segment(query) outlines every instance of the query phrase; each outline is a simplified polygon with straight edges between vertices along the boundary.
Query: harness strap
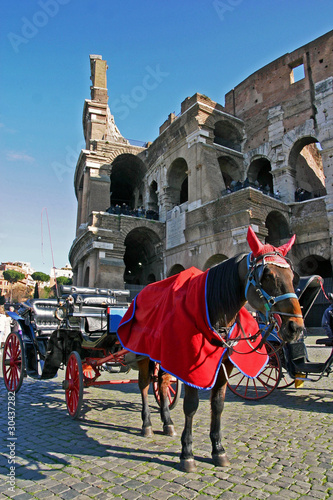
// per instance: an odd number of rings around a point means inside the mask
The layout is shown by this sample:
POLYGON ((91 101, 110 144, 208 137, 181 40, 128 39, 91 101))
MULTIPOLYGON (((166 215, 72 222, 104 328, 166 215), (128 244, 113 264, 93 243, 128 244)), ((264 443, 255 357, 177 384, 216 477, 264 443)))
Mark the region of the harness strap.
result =
MULTIPOLYGON (((280 302, 291 298, 295 298, 298 300, 296 293, 288 293, 275 297, 269 295, 260 285, 257 281, 256 277, 254 276, 256 268, 257 263, 257 259, 251 260, 252 252, 250 252, 247 257, 247 265, 248 271, 247 282, 245 290, 245 296, 247 299, 248 290, 250 285, 253 285, 261 300, 264 301, 264 306, 266 310, 266 316, 265 318, 268 323, 272 307, 276 304, 280 302)), ((277 255, 282 258, 287 262, 286 260, 280 253, 276 252, 277 253, 264 254, 262 257, 261 255, 259 260, 263 262, 263 267, 265 264, 265 256, 270 255, 277 255)), ((302 318, 302 315, 298 314, 294 314, 286 313, 278 311, 273 311, 280 315, 288 316, 293 317, 302 318)))

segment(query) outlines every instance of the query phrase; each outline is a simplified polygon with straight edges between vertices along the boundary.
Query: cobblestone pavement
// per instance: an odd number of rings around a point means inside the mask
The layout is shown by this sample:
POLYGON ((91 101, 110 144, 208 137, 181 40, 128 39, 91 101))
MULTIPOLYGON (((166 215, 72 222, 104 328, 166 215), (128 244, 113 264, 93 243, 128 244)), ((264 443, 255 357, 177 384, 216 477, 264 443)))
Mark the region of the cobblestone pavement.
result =
MULTIPOLYGON (((214 498, 233 499, 333 499, 332 442, 333 376, 314 383, 307 382, 302 389, 288 388, 274 391, 268 398, 249 403, 228 392, 223 416, 224 444, 232 465, 226 468, 213 467, 210 458, 209 423, 209 393, 200 391, 200 405, 194 423, 194 451, 198 469, 196 473, 185 474, 179 470, 180 437, 184 421, 181 400, 172 412, 178 436, 171 438, 162 435, 157 404, 150 393, 154 434, 150 439, 141 437, 140 395, 136 384, 85 389, 83 415, 78 421, 72 421, 67 414, 61 382, 63 375, 63 371, 57 379, 38 382, 27 377, 15 399, 16 441, 9 447, 7 418, 8 398, 2 379, 0 380, 2 461, 0 480, 0 498, 31 499, 98 499, 121 498, 130 500, 151 498, 156 500, 173 499, 205 499, 214 498), (14 456, 14 467, 10 469, 10 457, 14 456)), ((313 347, 309 354, 318 356, 320 352, 313 347)), ((330 350, 325 349, 323 357, 327 358, 330 350)))

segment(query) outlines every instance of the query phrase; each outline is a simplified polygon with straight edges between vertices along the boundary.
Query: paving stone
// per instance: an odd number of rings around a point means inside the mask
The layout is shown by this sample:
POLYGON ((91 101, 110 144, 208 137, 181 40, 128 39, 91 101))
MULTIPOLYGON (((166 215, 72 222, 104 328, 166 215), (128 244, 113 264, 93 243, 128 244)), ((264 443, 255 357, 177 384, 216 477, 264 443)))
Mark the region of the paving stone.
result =
MULTIPOLYGON (((313 395, 313 386, 303 389, 301 394, 286 390, 274 391, 265 401, 248 404, 228 392, 223 418, 224 432, 223 442, 231 461, 231 467, 217 468, 210 461, 209 421, 210 417, 209 394, 200 394, 200 410, 194 418, 194 437, 193 444, 198 472, 187 474, 179 470, 180 436, 184 419, 181 402, 172 412, 179 436, 170 440, 161 434, 158 410, 153 408, 152 417, 155 434, 153 438, 143 439, 140 435, 140 395, 134 386, 114 386, 110 389, 92 388, 86 396, 85 413, 77 423, 68 418, 60 387, 62 373, 57 381, 45 381, 42 388, 38 382, 25 379, 17 401, 17 420, 20 428, 24 428, 20 434, 24 447, 18 447, 16 497, 42 500, 77 498, 81 500, 122 498, 137 500, 164 500, 221 498, 226 500, 251 499, 261 500, 290 499, 326 500, 332 496, 333 474, 330 454, 332 406, 328 397, 319 401, 313 395), (39 425, 41 421, 49 423, 47 427, 39 425)), ((332 394, 333 378, 318 382, 321 394, 332 394)), ((6 476, 0 474, 0 497, 6 498, 6 476)), ((7 437, 0 429, 0 447, 7 437)), ((6 393, 0 379, 0 397, 6 393)), ((4 410, 0 406, 0 419, 4 410)))

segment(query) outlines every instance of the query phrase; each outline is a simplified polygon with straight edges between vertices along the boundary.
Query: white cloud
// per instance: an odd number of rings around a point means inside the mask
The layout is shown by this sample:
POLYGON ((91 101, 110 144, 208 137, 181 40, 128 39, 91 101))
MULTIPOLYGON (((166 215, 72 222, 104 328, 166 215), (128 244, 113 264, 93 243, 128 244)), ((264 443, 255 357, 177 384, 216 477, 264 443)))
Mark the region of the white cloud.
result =
POLYGON ((31 163, 35 161, 35 158, 25 153, 18 152, 14 151, 11 151, 6 153, 6 159, 9 161, 20 161, 27 162, 31 163))

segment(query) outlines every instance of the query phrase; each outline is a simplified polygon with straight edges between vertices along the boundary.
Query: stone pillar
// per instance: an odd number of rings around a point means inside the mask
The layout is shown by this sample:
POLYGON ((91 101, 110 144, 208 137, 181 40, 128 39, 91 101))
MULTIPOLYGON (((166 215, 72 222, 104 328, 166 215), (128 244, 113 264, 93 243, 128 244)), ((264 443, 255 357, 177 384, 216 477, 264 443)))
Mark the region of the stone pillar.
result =
POLYGON ((280 200, 285 203, 290 203, 294 202, 295 194, 295 173, 288 169, 284 168, 280 168, 272 163, 272 174, 273 178, 274 194, 278 189, 280 193, 280 200))
POLYGON ((78 265, 77 277, 76 284, 77 286, 81 286, 83 282, 83 263, 81 260, 78 265))
MULTIPOLYGON (((316 84, 315 85, 315 104, 317 111, 316 117, 318 134, 317 137, 320 142, 322 150, 321 153, 323 164, 323 168, 325 176, 325 183, 327 195, 325 199, 330 232, 330 235, 333 235, 333 136, 332 132, 333 128, 333 77, 329 77, 329 78, 316 84)), ((333 247, 331 241, 331 263, 333 263, 333 247)))
POLYGON ((82 200, 81 205, 80 222, 80 226, 86 223, 88 219, 88 211, 87 207, 89 191, 89 172, 85 167, 83 178, 82 200))
POLYGON ((271 164, 271 171, 273 179, 273 189, 275 193, 279 189, 281 200, 286 203, 294 202, 295 182, 295 173, 290 170, 286 156, 283 150, 284 128, 284 120, 283 122, 284 113, 281 105, 279 105, 269 109, 268 114, 268 133, 271 150, 270 154, 271 164))
POLYGON ((105 212, 110 205, 110 177, 104 169, 99 165, 95 165, 92 167, 90 167, 90 176, 89 178, 90 182, 88 210, 88 216, 93 211, 101 211, 105 212))
POLYGON ((77 219, 77 223, 76 230, 77 232, 79 228, 81 223, 82 211, 82 204, 83 192, 83 188, 81 187, 79 187, 77 193, 78 191, 78 200, 77 219))

